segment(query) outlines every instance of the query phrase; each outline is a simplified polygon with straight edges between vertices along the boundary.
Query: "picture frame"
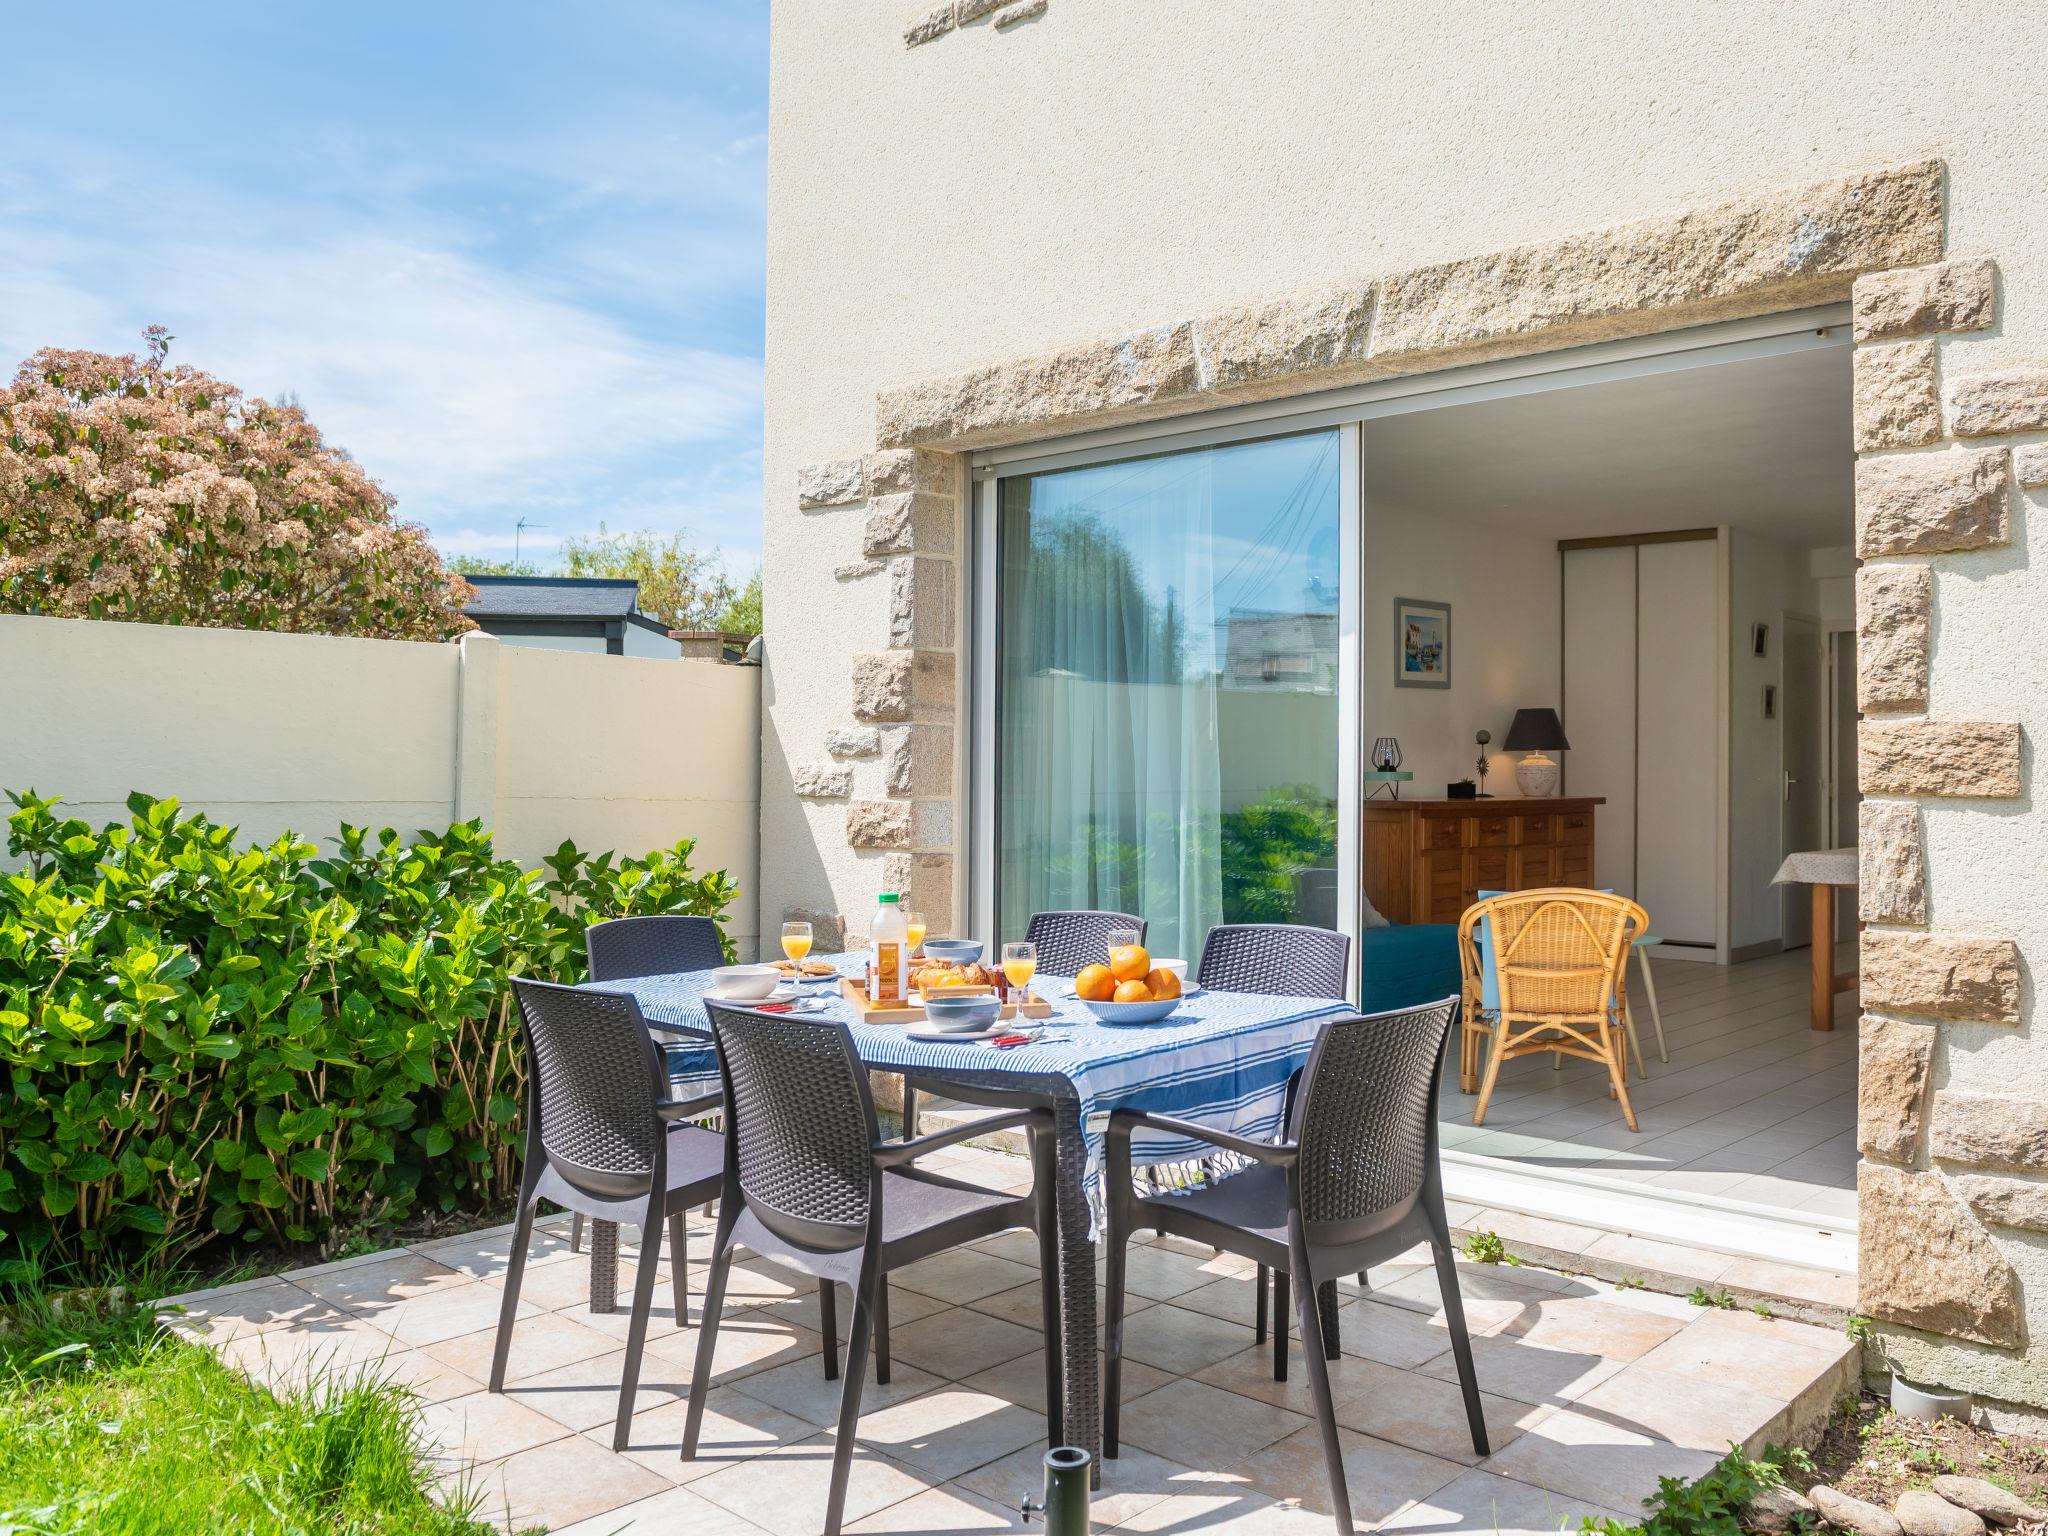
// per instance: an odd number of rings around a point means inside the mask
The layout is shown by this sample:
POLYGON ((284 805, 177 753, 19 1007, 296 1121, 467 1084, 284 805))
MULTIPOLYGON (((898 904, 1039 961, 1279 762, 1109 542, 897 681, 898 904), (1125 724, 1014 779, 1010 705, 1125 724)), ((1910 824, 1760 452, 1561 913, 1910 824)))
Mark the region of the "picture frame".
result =
POLYGON ((1395 686, 1399 687, 1449 689, 1453 680, 1452 659, 1451 604, 1396 596, 1395 686))
POLYGON ((1768 657, 1769 645, 1770 625, 1766 622, 1753 622, 1752 627, 1752 656, 1758 658, 1768 657))

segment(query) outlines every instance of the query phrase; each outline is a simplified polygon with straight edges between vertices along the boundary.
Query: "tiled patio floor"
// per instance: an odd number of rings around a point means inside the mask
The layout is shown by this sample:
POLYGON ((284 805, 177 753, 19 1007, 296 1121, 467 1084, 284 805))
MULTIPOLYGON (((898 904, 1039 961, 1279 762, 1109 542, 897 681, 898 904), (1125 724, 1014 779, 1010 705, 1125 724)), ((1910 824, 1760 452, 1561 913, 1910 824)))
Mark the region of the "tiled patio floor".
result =
MULTIPOLYGON (((382 1370, 419 1392, 443 1479, 469 1478, 507 1527, 642 1536, 803 1536, 820 1528, 838 1387, 822 1380, 811 1283, 755 1260, 737 1268, 699 1460, 677 1458, 695 1330, 676 1328, 662 1281, 628 1453, 608 1450, 627 1318, 587 1311, 587 1264, 568 1250, 563 1217, 536 1236, 505 1395, 484 1391, 510 1231, 472 1234, 189 1296, 177 1325, 262 1381, 293 1380, 317 1365, 382 1370)), ((1474 1464, 1431 1272, 1417 1254, 1345 1286, 1342 1360, 1332 1370, 1359 1526, 1431 1533, 1554 1532, 1595 1510, 1631 1517, 1660 1474, 1697 1475, 1733 1440, 1752 1447, 1813 1430, 1856 1380, 1856 1350, 1842 1334, 1538 1270, 1461 1267, 1494 1453, 1474 1464)), ((1093 1512, 1097 1531, 1251 1533, 1329 1531, 1321 1456, 1298 1354, 1288 1384, 1271 1380, 1269 1350, 1252 1346, 1250 1266, 1170 1239, 1132 1253, 1122 1458, 1108 1464, 1093 1512)), ((893 1279, 894 1380, 867 1391, 848 1509, 850 1531, 989 1532, 1019 1529, 1018 1500, 1041 1491, 1044 1424, 1033 1239, 1016 1233, 902 1271, 893 1279)), ((955 1171, 994 1184, 1015 1183, 1021 1160, 971 1149, 951 1155, 955 1171)), ((692 1301, 700 1297, 709 1225, 693 1217, 692 1301)))
MULTIPOLYGON (((1658 1061, 1646 994, 1633 964, 1629 975, 1632 1001, 1651 1075, 1629 1086, 1642 1129, 1628 1132, 1597 1068, 1579 1061, 1554 1072, 1548 1058, 1525 1057, 1504 1068, 1483 1128, 1470 1124, 1474 1102, 1448 1074, 1440 1097, 1444 1148, 1641 1182, 1661 1188, 1811 1212, 1821 1219, 1854 1220, 1857 1014, 1853 992, 1836 997, 1836 1029, 1822 1034, 1809 1028, 1810 950, 1801 950, 1733 966, 1665 959, 1653 961, 1671 1062, 1658 1061)), ((1837 969, 1855 968, 1854 946, 1838 947, 1837 969)))

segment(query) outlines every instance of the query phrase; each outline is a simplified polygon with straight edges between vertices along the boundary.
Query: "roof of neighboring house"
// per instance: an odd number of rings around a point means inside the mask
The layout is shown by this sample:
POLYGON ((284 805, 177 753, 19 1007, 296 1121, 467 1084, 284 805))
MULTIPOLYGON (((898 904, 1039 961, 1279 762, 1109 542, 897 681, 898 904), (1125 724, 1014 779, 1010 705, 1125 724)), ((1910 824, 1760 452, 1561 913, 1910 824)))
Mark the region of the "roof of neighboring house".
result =
POLYGON ((476 597, 464 606, 464 613, 474 619, 492 618, 571 621, 614 621, 636 617, 638 582, 630 578, 474 575, 466 578, 476 590, 476 597))

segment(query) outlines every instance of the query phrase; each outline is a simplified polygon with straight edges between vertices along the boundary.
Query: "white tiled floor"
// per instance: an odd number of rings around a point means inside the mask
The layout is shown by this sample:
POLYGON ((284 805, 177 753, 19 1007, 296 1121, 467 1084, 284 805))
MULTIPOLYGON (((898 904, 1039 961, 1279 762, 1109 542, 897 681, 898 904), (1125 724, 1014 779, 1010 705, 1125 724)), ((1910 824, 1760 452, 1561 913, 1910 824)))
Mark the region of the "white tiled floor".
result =
MULTIPOLYGON (((1629 1083, 1641 1130, 1629 1133, 1597 1067, 1571 1059, 1557 1072, 1544 1057, 1521 1058, 1504 1068, 1483 1128, 1470 1124, 1475 1099, 1459 1092, 1454 1075, 1447 1075, 1441 1101, 1443 1147, 1847 1219, 1855 1215, 1856 1007, 1853 991, 1836 996, 1836 1029, 1818 1033, 1809 1027, 1810 951, 1802 950, 1730 967, 1682 960, 1652 959, 1671 1062, 1659 1062, 1646 997, 1632 963, 1630 992, 1651 1076, 1629 1083)), ((1854 968, 1854 945, 1838 949, 1838 969, 1854 968)))

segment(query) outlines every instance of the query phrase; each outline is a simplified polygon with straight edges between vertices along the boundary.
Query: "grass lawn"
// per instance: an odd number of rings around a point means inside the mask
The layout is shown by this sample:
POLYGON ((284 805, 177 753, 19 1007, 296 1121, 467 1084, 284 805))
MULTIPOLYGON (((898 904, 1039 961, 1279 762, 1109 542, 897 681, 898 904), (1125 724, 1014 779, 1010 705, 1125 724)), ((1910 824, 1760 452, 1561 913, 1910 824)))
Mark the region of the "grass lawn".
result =
POLYGON ((31 1292, 0 1310, 0 1532, 40 1536, 387 1536, 484 1536, 492 1528, 434 1504, 420 1462, 414 1402, 402 1389, 353 1377, 313 1382, 281 1397, 252 1385, 202 1348, 156 1331, 147 1309, 71 1306, 54 1313, 46 1297, 31 1292))

